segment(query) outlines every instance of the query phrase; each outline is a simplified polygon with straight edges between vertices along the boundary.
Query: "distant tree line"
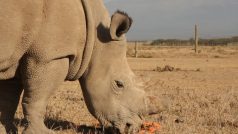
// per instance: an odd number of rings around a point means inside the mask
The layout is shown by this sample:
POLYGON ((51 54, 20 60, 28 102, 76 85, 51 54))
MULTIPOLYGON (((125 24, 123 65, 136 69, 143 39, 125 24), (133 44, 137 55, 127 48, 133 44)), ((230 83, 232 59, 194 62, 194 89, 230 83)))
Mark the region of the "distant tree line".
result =
MULTIPOLYGON (((232 43, 236 44, 237 43, 238 45, 238 36, 233 36, 235 37, 227 38, 220 38, 208 39, 204 39, 200 38, 199 40, 199 44, 201 45, 210 46, 224 45, 234 44, 232 43)), ((194 44, 194 40, 195 39, 191 38, 189 40, 173 39, 159 39, 152 41, 151 45, 170 46, 174 46, 187 45, 192 45, 194 44)))

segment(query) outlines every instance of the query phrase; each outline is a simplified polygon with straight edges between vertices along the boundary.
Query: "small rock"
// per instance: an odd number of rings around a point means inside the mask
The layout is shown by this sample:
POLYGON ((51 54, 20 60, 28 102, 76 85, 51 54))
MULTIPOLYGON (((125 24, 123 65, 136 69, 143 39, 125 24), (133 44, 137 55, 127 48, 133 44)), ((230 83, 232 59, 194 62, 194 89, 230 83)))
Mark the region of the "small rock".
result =
POLYGON ((183 123, 184 121, 184 120, 177 118, 175 121, 175 123, 183 123))
POLYGON ((168 65, 167 64, 164 68, 164 71, 173 71, 174 69, 175 68, 168 65))
POLYGON ((162 68, 161 67, 158 67, 157 66, 156 71, 161 72, 162 70, 162 68))

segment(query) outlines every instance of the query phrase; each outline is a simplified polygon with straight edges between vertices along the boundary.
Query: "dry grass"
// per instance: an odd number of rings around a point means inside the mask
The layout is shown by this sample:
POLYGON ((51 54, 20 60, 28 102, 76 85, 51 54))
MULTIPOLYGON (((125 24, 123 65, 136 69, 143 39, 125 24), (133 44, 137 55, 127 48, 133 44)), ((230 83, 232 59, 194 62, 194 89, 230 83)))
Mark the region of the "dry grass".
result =
MULTIPOLYGON (((229 58, 236 57, 238 54, 238 47, 236 46, 200 46, 198 49, 198 51, 199 55, 195 54, 194 51, 194 47, 192 46, 172 46, 174 47, 168 46, 154 46, 142 45, 138 45, 138 57, 141 58, 172 58, 185 57, 189 56, 190 57, 209 58, 222 58, 231 57, 229 58)), ((128 47, 128 51, 127 53, 128 57, 134 57, 134 45, 132 42, 128 47)))
MULTIPOLYGON (((179 86, 179 83, 173 85, 169 83, 177 82, 174 80, 167 81, 160 79, 150 81, 149 87, 147 90, 148 93, 159 97, 159 98, 163 103, 166 106, 160 114, 148 118, 151 120, 160 122, 162 127, 161 133, 197 133, 201 134, 206 133, 230 133, 234 134, 238 132, 238 92, 235 88, 229 87, 223 86, 225 87, 206 89, 191 83, 187 86, 183 85, 179 86)), ((151 78, 159 76, 159 72, 157 76, 152 75, 151 78)), ((185 78, 183 81, 189 82, 185 78)))
MULTIPOLYGON (((139 56, 142 57, 154 57, 151 59, 136 59, 130 58, 129 61, 130 65, 135 72, 144 79, 149 78, 149 80, 146 84, 147 88, 145 89, 148 94, 156 96, 159 102, 158 107, 161 108, 161 113, 149 116, 147 116, 145 120, 159 122, 161 127, 160 133, 173 134, 198 134, 211 133, 218 134, 222 133, 227 134, 236 134, 238 131, 238 81, 238 47, 202 47, 199 54, 194 54, 192 47, 151 47, 141 46, 139 56), (173 71, 156 71, 158 67, 162 68, 168 65, 175 68, 179 68, 179 70, 173 71)), ((46 124, 60 134, 91 133, 95 133, 103 132, 96 126, 97 122, 88 112, 79 86, 77 82, 65 82, 57 91, 51 99, 47 108, 46 120, 46 124)), ((23 117, 21 108, 19 107, 16 117, 20 132, 21 132, 23 128, 20 122, 23 117)), ((132 46, 129 46, 128 56, 133 54, 132 46)))

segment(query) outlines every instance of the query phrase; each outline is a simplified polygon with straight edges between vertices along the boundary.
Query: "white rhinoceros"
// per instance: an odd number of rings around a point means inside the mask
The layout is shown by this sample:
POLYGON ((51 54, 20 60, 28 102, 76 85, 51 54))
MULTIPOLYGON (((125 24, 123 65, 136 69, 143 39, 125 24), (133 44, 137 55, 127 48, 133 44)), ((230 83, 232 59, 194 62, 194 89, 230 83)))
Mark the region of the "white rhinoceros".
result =
POLYGON ((84 97, 88 108, 91 114, 99 120, 102 125, 111 125, 118 129, 121 133, 134 133, 140 128, 142 121, 141 117, 146 108, 145 99, 145 91, 139 88, 134 79, 135 77, 128 65, 126 58, 126 39, 124 35, 130 28, 132 21, 128 15, 122 12, 118 11, 110 18, 102 0, 1 0, 0 3, 0 120, 6 131, 16 133, 16 128, 12 123, 22 90, 24 89, 24 93, 22 103, 24 116, 27 121, 27 125, 23 133, 26 134, 39 134, 52 133, 45 126, 43 121, 47 103, 50 96, 61 83, 66 80, 72 81, 79 80, 82 87, 84 97))

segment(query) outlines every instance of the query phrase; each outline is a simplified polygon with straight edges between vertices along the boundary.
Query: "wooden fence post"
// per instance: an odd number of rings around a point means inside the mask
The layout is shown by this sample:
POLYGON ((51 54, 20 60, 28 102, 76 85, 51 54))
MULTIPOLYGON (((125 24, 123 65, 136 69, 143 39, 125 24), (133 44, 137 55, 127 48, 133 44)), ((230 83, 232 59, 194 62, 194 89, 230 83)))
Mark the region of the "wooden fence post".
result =
POLYGON ((195 48, 195 53, 199 52, 198 51, 198 27, 199 26, 195 25, 195 46, 194 50, 195 48))
POLYGON ((139 57, 138 56, 138 45, 136 40, 135 42, 135 58, 139 57))

